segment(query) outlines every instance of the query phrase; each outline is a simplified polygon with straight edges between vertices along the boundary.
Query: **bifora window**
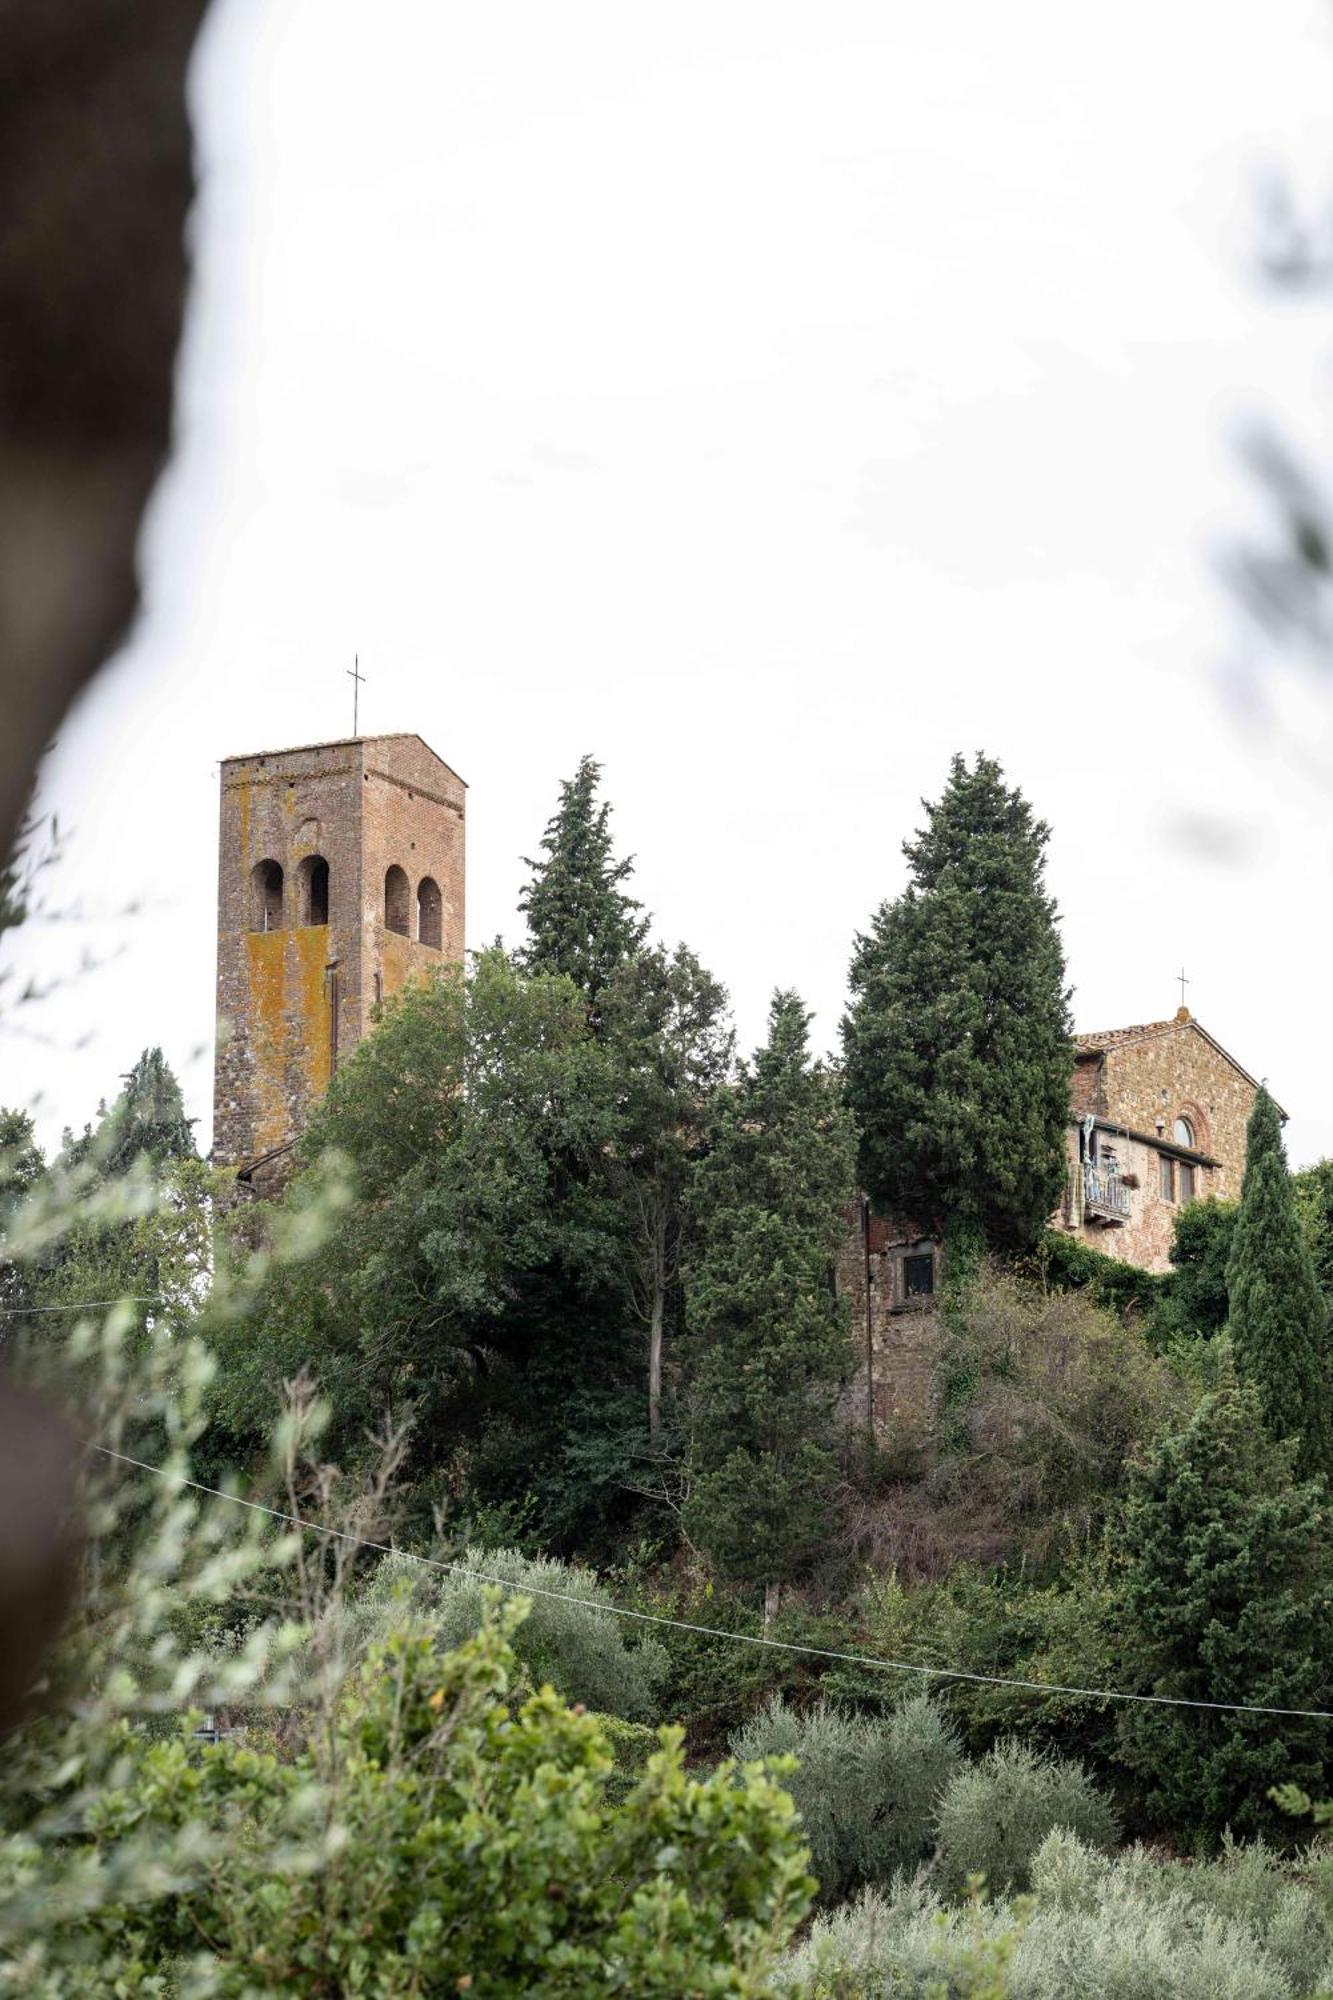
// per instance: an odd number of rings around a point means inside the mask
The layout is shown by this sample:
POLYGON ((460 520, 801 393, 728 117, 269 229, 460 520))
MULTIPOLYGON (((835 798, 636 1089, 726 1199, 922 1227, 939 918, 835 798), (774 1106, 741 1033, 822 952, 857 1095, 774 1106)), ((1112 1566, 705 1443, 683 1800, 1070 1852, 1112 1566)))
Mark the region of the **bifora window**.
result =
POLYGON ((934 1254, 929 1252, 906 1255, 903 1260, 903 1293, 905 1298, 919 1298, 934 1295, 934 1254))

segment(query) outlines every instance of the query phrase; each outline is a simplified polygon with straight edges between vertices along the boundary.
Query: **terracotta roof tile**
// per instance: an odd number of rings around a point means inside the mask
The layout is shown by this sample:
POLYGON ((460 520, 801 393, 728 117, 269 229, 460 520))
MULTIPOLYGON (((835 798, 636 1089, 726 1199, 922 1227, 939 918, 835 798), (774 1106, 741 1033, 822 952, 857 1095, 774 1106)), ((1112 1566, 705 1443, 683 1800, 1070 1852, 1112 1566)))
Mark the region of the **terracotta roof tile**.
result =
POLYGON ((1075 1053, 1087 1053, 1159 1033, 1181 1024, 1173 1019, 1169 1019, 1095 1033, 1081 1033, 1074 1036, 1075 1053))

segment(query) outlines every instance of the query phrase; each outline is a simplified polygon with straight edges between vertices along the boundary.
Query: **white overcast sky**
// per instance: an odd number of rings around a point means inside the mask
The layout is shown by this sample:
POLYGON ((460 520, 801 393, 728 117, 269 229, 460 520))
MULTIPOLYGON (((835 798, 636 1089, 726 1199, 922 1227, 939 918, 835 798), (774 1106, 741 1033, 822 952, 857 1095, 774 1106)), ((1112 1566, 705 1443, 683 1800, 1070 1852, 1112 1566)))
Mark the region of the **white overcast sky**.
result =
POLYGON ((1283 162, 1310 193, 1333 188, 1333 19, 1318 0, 1127 0, 1110 15, 1057 0, 801 0, 580 1, 218 0, 192 74, 201 174, 193 297, 179 375, 177 447, 143 534, 144 611, 131 640, 62 733, 41 794, 67 835, 51 898, 82 916, 19 936, 24 970, 99 964, 0 1035, 0 1101, 37 1103, 43 1138, 87 1117, 146 1043, 163 1044, 209 1139, 218 757, 349 733, 352 653, 367 672, 362 728, 417 731, 469 781, 468 941, 519 935, 514 899, 558 786, 586 749, 602 760, 618 833, 662 936, 686 939, 731 987, 743 1040, 758 1038, 773 985, 796 984, 834 1045, 853 933, 904 878, 900 848, 958 748, 993 752, 1054 827, 1051 855, 1080 1027, 1109 1027, 1170 1013, 1183 961, 1197 1015, 1288 1107, 1294 1160, 1333 1151, 1333 1082, 1326 1062, 1333 848, 1333 691, 1281 684, 1249 707, 1225 696, 1239 629, 1209 566, 1248 511, 1232 448, 1238 423, 1265 412, 1325 457, 1333 301, 1274 302, 1246 274, 1254 173, 1283 162))

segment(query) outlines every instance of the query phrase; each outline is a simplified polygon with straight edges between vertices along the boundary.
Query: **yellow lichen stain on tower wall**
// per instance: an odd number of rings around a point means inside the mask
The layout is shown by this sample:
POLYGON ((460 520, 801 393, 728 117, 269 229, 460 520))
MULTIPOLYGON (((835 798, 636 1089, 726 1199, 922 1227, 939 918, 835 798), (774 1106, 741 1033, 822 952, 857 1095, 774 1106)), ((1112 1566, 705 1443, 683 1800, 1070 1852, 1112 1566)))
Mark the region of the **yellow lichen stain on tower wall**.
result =
POLYGON ((250 1072, 256 1153, 284 1144, 298 1132, 306 1106, 322 1094, 332 1073, 331 1010, 327 970, 330 933, 325 925, 245 935, 249 986, 250 1072))
POLYGON ((401 989, 407 982, 413 970, 413 954, 411 940, 400 933, 385 930, 382 940, 382 961, 383 993, 386 998, 401 989))
POLYGON ((266 1151, 284 1142, 288 1135, 285 1079, 288 1039, 284 962, 290 934, 283 931, 247 933, 244 939, 248 971, 251 1085, 255 1112, 255 1152, 266 1151))
POLYGON ((310 1094, 308 1101, 314 1102, 327 1086, 331 1073, 331 1009, 327 970, 329 946, 328 926, 310 926, 290 933, 296 958, 295 975, 298 1021, 296 1051, 305 1074, 305 1086, 310 1094))

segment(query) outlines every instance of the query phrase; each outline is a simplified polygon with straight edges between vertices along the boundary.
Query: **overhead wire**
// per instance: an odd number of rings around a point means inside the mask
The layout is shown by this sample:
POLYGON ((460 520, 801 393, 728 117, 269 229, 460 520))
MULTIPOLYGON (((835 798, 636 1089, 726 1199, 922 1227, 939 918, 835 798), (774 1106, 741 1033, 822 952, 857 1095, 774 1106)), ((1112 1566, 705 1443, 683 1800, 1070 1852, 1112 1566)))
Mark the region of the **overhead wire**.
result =
POLYGON ((38 1314, 80 1311, 109 1308, 123 1304, 138 1303, 162 1303, 168 1295, 121 1295, 113 1299, 86 1301, 23 1307, 0 1308, 0 1317, 25 1317, 38 1314))
POLYGON ((668 1628, 718 1640, 876 1670, 1022 1692, 1216 1712, 1333 1721, 1333 1711, 1203 1699, 1034 1681, 903 1661, 728 1630, 610 1603, 597 1603, 571 1594, 486 1573, 479 1569, 403 1549, 277 1509, 97 1443, 93 1448, 107 1457, 183 1487, 237 1505, 302 1531, 320 1534, 381 1554, 391 1555, 474 1582, 488 1583, 520 1596, 541 1598, 591 1609, 648 1626, 668 1628))

